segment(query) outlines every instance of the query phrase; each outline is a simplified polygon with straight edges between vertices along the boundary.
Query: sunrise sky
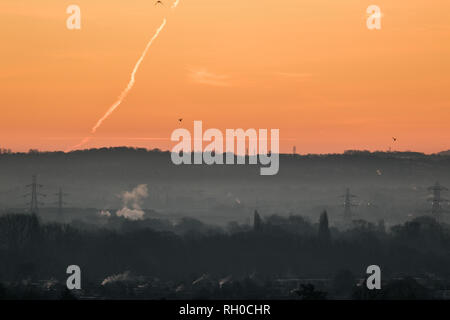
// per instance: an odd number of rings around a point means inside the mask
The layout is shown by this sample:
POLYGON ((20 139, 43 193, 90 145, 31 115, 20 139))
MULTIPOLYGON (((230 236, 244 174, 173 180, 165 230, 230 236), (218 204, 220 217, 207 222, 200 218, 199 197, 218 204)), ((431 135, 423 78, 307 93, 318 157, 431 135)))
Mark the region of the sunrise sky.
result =
POLYGON ((136 83, 122 104, 103 124, 85 148, 123 145, 167 149, 175 145, 168 139, 173 130, 180 127, 177 118, 183 118, 183 126, 191 130, 194 120, 202 120, 204 128, 280 128, 281 152, 290 152, 295 144, 298 153, 321 153, 342 152, 347 149, 387 150, 411 150, 429 153, 450 149, 450 0, 283 0, 181 0, 176 10, 170 10, 171 0, 163 0, 165 7, 154 5, 154 0, 2 0, 0 4, 0 96, 0 147, 22 152, 32 148, 44 150, 64 150, 82 140, 125 88, 134 65, 148 42, 165 17, 168 23, 153 44, 136 75, 136 83), (368 30, 366 9, 371 4, 379 5, 383 14, 381 30, 368 30), (68 30, 66 9, 72 3, 81 7, 82 30, 68 30), (394 144, 392 136, 399 138, 394 144))

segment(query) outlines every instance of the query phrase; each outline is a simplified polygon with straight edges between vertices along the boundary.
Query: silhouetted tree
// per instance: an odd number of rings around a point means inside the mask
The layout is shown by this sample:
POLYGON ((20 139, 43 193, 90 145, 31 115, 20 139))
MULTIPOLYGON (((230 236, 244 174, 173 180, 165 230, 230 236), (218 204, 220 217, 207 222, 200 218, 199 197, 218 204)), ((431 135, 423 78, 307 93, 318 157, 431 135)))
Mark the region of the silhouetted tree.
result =
POLYGON ((378 223, 377 227, 379 232, 384 233, 386 232, 385 222, 384 219, 380 219, 378 222, 378 223))
POLYGON ((329 244, 331 239, 330 234, 328 219, 327 212, 325 211, 321 214, 319 222, 319 227, 318 236, 321 242, 327 244, 328 242, 329 244))
POLYGON ((260 231, 262 228, 262 220, 257 210, 255 210, 254 215, 254 223, 253 228, 254 226, 254 231, 260 231))
POLYGON ((0 241, 5 244, 7 248, 17 252, 27 246, 36 244, 40 230, 39 220, 35 214, 27 215, 29 214, 7 214, 0 217, 0 241))
POLYGON ((335 294, 344 296, 349 297, 356 284, 356 279, 353 273, 349 270, 341 270, 337 272, 333 278, 332 282, 333 290, 335 294))
POLYGON ((8 299, 7 291, 6 289, 3 285, 3 284, 0 283, 0 300, 7 299, 8 299))
POLYGON ((394 280, 388 283, 382 291, 383 295, 383 299, 394 300, 424 300, 432 298, 428 289, 417 282, 413 277, 407 277, 399 280, 394 280))
POLYGON ((299 295, 302 300, 326 300, 327 293, 325 292, 320 291, 316 290, 313 284, 301 284, 300 289, 296 290, 295 292, 299 295))
POLYGON ((60 300, 77 300, 77 299, 67 287, 64 287, 60 295, 60 300))
POLYGON ((407 277, 405 278, 392 280, 386 284, 379 290, 369 290, 366 286, 366 278, 359 287, 355 288, 351 298, 358 300, 424 300, 432 298, 430 291, 425 287, 420 284, 412 277, 407 277))

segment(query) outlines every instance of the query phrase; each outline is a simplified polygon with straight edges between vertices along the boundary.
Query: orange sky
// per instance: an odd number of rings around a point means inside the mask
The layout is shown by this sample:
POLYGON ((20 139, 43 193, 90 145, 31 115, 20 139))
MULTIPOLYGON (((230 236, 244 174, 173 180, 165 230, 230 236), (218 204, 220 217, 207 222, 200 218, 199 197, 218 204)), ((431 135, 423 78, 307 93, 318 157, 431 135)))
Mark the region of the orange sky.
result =
POLYGON ((154 7, 154 0, 2 0, 0 4, 0 81, 1 107, 0 146, 20 151, 36 148, 44 150, 62 150, 79 142, 116 99, 128 83, 131 71, 149 39, 166 16, 167 25, 151 48, 136 76, 136 84, 120 107, 106 120, 86 147, 127 145, 167 149, 176 144, 169 141, 170 133, 179 126, 177 119, 183 117, 186 128, 191 128, 194 120, 202 120, 204 128, 280 128, 281 151, 290 152, 294 144, 298 153, 342 152, 347 149, 384 150, 388 149, 433 152, 450 149, 450 2, 446 0, 339 0, 240 0, 181 0, 177 10, 170 10, 171 1, 164 0, 166 7, 154 7), (66 9, 69 4, 78 4, 82 11, 82 30, 73 31, 66 29, 66 9), (383 14, 381 31, 367 30, 365 9, 372 4, 380 6, 383 14), (393 145, 391 136, 396 136, 399 140, 393 145))

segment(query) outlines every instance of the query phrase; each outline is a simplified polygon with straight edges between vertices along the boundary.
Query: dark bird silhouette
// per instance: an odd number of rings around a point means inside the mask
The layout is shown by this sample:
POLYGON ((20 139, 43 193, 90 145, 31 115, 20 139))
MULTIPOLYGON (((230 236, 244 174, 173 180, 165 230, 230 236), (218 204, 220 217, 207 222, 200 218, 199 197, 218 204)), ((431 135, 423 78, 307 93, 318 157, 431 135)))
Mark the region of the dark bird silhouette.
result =
POLYGON ((392 138, 395 143, 397 140, 397 138, 393 137, 392 138))
POLYGON ((159 4, 163 5, 164 6, 163 2, 161 1, 156 1, 155 6, 159 4))
POLYGON ((180 118, 177 120, 181 123, 183 119, 181 118, 180 118))

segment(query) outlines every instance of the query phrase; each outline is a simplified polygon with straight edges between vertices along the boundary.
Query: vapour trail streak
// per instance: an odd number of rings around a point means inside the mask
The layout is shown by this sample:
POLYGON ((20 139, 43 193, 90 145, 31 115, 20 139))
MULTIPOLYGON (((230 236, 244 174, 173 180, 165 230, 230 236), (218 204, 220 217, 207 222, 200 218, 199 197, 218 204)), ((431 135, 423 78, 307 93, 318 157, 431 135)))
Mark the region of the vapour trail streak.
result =
POLYGON ((173 4, 171 8, 171 9, 175 9, 178 5, 180 1, 181 0, 176 0, 173 4))
MULTIPOLYGON (((92 139, 92 136, 101 125, 122 102, 134 85, 135 81, 135 75, 138 70, 141 63, 145 57, 154 40, 158 37, 159 34, 163 29, 166 23, 166 18, 164 18, 163 22, 148 43, 141 56, 135 66, 131 75, 131 78, 125 90, 121 94, 118 99, 97 122, 91 131, 91 135, 86 137, 76 145, 75 145, 65 151, 69 151, 80 147, 88 142, 92 139)), ((178 6, 180 0, 175 0, 171 8, 174 9, 178 6)))
POLYGON ((97 122, 91 131, 91 136, 86 137, 76 145, 75 145, 68 149, 69 151, 77 148, 82 146, 91 140, 92 136, 101 125, 114 111, 122 102, 134 85, 135 83, 135 76, 138 70, 140 65, 145 57, 154 40, 158 37, 159 34, 163 29, 166 23, 166 19, 165 17, 162 23, 153 36, 147 44, 143 52, 137 62, 132 72, 130 80, 126 88, 122 92, 118 98, 118 99, 107 111, 97 122))
POLYGON ((80 147, 88 142, 92 139, 92 136, 88 136, 82 139, 78 144, 71 147, 66 150, 66 152, 69 151, 76 149, 79 147, 80 147))
POLYGON ((166 19, 164 18, 163 22, 154 35, 148 43, 145 49, 136 64, 131 75, 131 78, 125 90, 121 94, 118 99, 108 110, 103 116, 104 117, 100 118, 92 129, 91 133, 95 133, 96 131, 101 125, 104 120, 110 116, 110 115, 122 102, 134 85, 135 81, 135 75, 138 70, 140 65, 152 44, 164 27, 166 23, 166 19))

